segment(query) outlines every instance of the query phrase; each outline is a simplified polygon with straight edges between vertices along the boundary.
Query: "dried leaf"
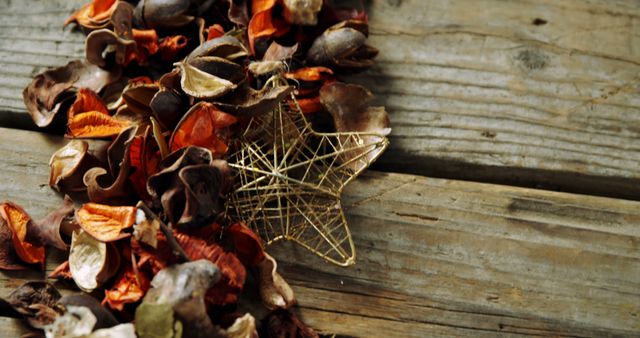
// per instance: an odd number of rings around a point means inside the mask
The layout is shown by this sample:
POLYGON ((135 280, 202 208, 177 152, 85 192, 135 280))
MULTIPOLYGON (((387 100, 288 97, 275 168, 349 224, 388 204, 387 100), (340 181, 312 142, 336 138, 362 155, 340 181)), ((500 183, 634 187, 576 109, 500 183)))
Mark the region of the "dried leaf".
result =
POLYGON ((220 270, 222 277, 220 281, 207 293, 206 298, 207 302, 216 305, 224 305, 236 303, 239 295, 243 288, 246 277, 246 271, 243 265, 234 254, 225 251, 218 245, 214 243, 208 243, 204 240, 188 236, 184 234, 179 233, 174 235, 178 242, 192 260, 206 259, 214 263, 220 270))
POLYGON ((210 103, 202 101, 193 106, 185 115, 178 124, 171 137, 170 142, 170 150, 174 151, 187 146, 196 146, 203 147, 210 150, 213 155, 221 155, 225 154, 228 148, 226 142, 230 135, 228 127, 237 122, 236 118, 219 110, 216 106, 210 103))
POLYGON ((252 3, 252 16, 248 26, 248 36, 251 50, 255 55, 255 45, 258 39, 266 39, 281 36, 288 32, 289 27, 284 20, 274 16, 277 0, 254 0, 252 3))
POLYGON ((178 175, 181 182, 184 188, 185 200, 184 212, 176 224, 193 227, 198 227, 210 224, 217 219, 224 210, 224 206, 220 198, 222 188, 226 179, 225 174, 229 173, 230 169, 226 165, 225 161, 219 160, 225 163, 220 165, 222 168, 215 167, 209 164, 187 166, 181 170, 178 175))
POLYGON ((74 208, 73 201, 67 196, 65 196, 62 206, 50 213, 41 220, 33 221, 28 225, 26 239, 28 242, 38 246, 43 246, 50 245, 61 250, 67 250, 67 244, 62 239, 60 233, 61 224, 64 218, 72 215, 74 208))
POLYGON ((13 236, 12 232, 4 218, 0 218, 0 269, 5 270, 20 270, 28 268, 23 264, 14 247, 12 238, 13 236))
POLYGON ((264 252, 264 259, 257 265, 258 271, 258 275, 259 293, 265 307, 272 310, 278 308, 287 309, 294 305, 296 301, 292 290, 288 284, 280 275, 276 270, 278 266, 274 258, 264 252))
POLYGON ((270 86, 264 88, 260 90, 256 90, 248 86, 242 86, 237 90, 216 101, 215 104, 223 110, 228 113, 243 117, 252 117, 261 115, 269 112, 276 108, 278 104, 290 95, 293 90, 292 86, 278 86, 274 87, 270 86))
POLYGON ((143 297, 150 286, 150 283, 145 274, 136 274, 132 266, 128 265, 121 273, 111 288, 105 291, 105 301, 111 309, 122 311, 124 310, 124 305, 137 302, 143 297))
POLYGON ((97 111, 91 111, 76 115, 72 119, 68 121, 68 130, 67 137, 78 138, 96 138, 116 136, 132 124, 130 121, 115 118, 97 111))
POLYGON ((31 327, 40 329, 53 321, 63 309, 59 302, 61 296, 57 289, 52 285, 46 282, 36 281, 31 281, 23 284, 19 287, 12 291, 6 299, 2 300, 12 307, 13 310, 20 314, 22 318, 26 319, 31 327))
POLYGON ((330 78, 333 74, 333 71, 329 68, 317 66, 318 67, 305 67, 297 69, 292 72, 288 72, 284 74, 285 78, 293 80, 310 82, 319 81, 323 82, 330 78))
POLYGON ((104 204, 126 204, 131 198, 131 186, 127 184, 130 168, 130 148, 137 131, 137 127, 133 126, 124 130, 120 133, 109 147, 107 151, 110 171, 109 174, 104 168, 93 168, 87 171, 83 178, 84 183, 87 187, 87 191, 89 198, 92 202, 104 204))
POLYGON ((64 66, 46 71, 36 76, 23 92, 23 97, 26 107, 37 126, 42 127, 48 126, 53 120, 65 100, 71 98, 73 93, 72 88, 87 88, 92 90, 98 92, 107 85, 116 81, 120 78, 120 69, 116 68, 108 71, 89 63, 77 60, 70 62, 64 66))
POLYGON ((124 63, 126 65, 135 60, 140 65, 144 65, 148 63, 148 59, 153 55, 157 53, 160 49, 158 42, 158 35, 154 29, 140 30, 134 29, 132 30, 133 36, 133 40, 135 41, 135 45, 131 45, 127 47, 124 63))
POLYGON ((175 60, 180 53, 187 47, 187 38, 183 35, 167 36, 160 42, 159 47, 160 55, 163 61, 171 61, 175 60))
POLYGON ((226 232, 230 237, 233 244, 235 254, 245 266, 250 267, 256 266, 265 259, 265 254, 259 237, 245 225, 240 223, 236 223, 226 228, 226 232))
POLYGON ((130 236, 130 233, 122 233, 122 230, 132 227, 135 221, 136 207, 120 206, 111 206, 94 203, 86 203, 76 211, 76 218, 83 230, 98 240, 104 242, 109 242, 121 239, 130 236))
POLYGON ((118 1, 114 0, 94 0, 90 3, 85 5, 75 12, 63 22, 65 26, 73 22, 75 22, 82 27, 89 30, 104 28, 110 24, 109 20, 113 11, 115 10, 118 1))
POLYGON ((214 24, 207 29, 207 34, 206 41, 207 41, 224 36, 225 32, 224 33, 224 29, 221 25, 217 24, 214 24))
POLYGON ((0 205, 0 215, 11 231, 12 235, 12 242, 15 250, 20 259, 26 263, 31 264, 40 263, 44 269, 45 255, 44 247, 36 246, 30 243, 26 242, 27 228, 30 221, 30 217, 19 205, 6 201, 0 205))
POLYGON ((72 120, 74 116, 84 112, 95 111, 108 115, 109 114, 106 106, 101 99, 95 92, 88 88, 79 88, 74 102, 68 110, 67 115, 68 120, 72 120))
POLYGON ((262 61, 285 61, 291 59, 298 50, 298 45, 297 43, 292 46, 288 47, 289 46, 283 46, 274 41, 270 44, 269 48, 265 52, 262 61))

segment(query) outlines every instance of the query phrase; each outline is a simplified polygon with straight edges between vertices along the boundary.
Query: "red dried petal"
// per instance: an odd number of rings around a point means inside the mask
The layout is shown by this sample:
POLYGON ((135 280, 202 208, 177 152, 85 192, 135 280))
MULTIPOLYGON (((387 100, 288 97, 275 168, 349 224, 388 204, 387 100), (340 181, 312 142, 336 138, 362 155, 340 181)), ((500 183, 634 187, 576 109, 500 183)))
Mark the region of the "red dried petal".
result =
POLYGON ((191 108, 178 124, 172 135, 170 142, 171 152, 187 146, 193 145, 209 149, 214 154, 225 154, 228 148, 225 142, 228 134, 227 128, 238 121, 235 117, 220 110, 214 105, 210 103, 202 101, 191 108))
POLYGON ((262 261, 265 257, 264 249, 263 249, 260 238, 250 229, 243 224, 239 223, 229 226, 226 232, 230 237, 234 247, 234 251, 236 255, 245 266, 251 267, 255 266, 262 261))

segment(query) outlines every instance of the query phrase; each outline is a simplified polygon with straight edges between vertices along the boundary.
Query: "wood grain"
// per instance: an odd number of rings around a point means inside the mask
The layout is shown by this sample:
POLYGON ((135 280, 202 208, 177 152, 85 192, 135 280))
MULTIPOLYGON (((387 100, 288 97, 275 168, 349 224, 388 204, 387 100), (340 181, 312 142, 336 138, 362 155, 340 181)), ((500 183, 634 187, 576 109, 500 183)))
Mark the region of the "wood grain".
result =
MULTIPOLYGON (((358 251, 357 265, 348 269, 331 266, 297 247, 286 244, 269 248, 279 260, 282 272, 297 294, 300 313, 309 324, 323 332, 358 337, 422 337, 455 336, 482 337, 531 335, 585 337, 640 336, 640 203, 636 202, 487 184, 396 174, 369 172, 350 184, 344 195, 343 202, 358 251)), ((21 204, 35 217, 40 217, 60 203, 62 197, 47 188, 49 155, 66 141, 34 132, 0 129, 0 170, 4 175, 0 199, 10 199, 21 204)), ((26 278, 41 278, 40 272, 28 271, 19 273, 0 272, 0 295, 5 295, 26 278)), ((21 333, 22 327, 13 320, 3 320, 6 328, 0 335, 21 333)), ((49 270, 64 256, 57 251, 55 257, 49 260, 49 270)))
POLYGON ((378 168, 443 177, 488 181, 638 199, 640 195, 640 102, 638 96, 640 85, 640 9, 635 1, 489 1, 461 0, 453 1, 392 0, 372 1, 369 9, 371 33, 370 44, 381 50, 374 69, 352 79, 372 89, 391 114, 392 129, 390 150, 380 159, 378 168))
MULTIPOLYGON (((391 146, 376 168, 440 177, 492 182, 634 199, 640 199, 640 115, 640 37, 638 33, 640 10, 634 0, 503 1, 495 0, 376 0, 370 2, 371 44, 381 50, 377 65, 370 71, 351 79, 372 89, 391 114, 392 125, 391 146)), ((51 66, 58 66, 83 55, 83 35, 61 27, 63 19, 86 0, 6 1, 0 7, 0 125, 24 129, 35 128, 24 111, 21 92, 32 76, 51 66)))

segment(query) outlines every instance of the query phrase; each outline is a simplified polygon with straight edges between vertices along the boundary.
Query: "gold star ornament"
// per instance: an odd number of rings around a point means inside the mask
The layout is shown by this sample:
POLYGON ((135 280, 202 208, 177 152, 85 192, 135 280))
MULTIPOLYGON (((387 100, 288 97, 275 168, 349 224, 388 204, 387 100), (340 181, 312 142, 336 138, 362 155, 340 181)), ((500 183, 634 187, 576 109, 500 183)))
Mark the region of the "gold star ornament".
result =
POLYGON ((354 265, 356 255, 354 245, 341 204, 341 194, 345 186, 369 166, 387 147, 388 141, 385 136, 372 133, 320 133, 313 130, 292 95, 294 109, 287 102, 281 102, 272 112, 252 118, 240 138, 234 152, 229 157, 228 162, 237 174, 234 189, 227 202, 228 214, 246 224, 268 244, 281 240, 291 240, 330 262, 343 266, 354 265))

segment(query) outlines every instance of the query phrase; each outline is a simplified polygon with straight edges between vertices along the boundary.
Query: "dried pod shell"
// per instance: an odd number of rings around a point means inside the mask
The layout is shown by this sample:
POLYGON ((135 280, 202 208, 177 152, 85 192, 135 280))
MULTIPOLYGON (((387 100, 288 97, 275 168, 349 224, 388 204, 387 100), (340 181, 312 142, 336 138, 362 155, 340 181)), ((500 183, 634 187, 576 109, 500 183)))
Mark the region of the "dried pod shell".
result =
POLYGON ((137 5, 134 12, 135 18, 139 26, 151 28, 178 28, 186 25, 194 20, 194 16, 188 14, 191 4, 191 0, 140 0, 137 5))
POLYGON ((49 164, 50 168, 49 185, 57 191, 67 192, 82 191, 87 190, 82 178, 87 170, 100 164, 100 163, 93 155, 88 152, 89 147, 87 142, 82 140, 72 140, 54 153, 50 159, 49 164))
POLYGON ((107 268, 107 244, 99 241, 84 231, 73 232, 69 258, 69 266, 72 277, 78 287, 85 292, 91 292, 102 284, 103 281, 99 281, 98 276, 107 268))
POLYGON ((314 41, 307 54, 307 60, 310 64, 317 65, 350 69, 356 69, 365 68, 373 65, 373 58, 379 53, 376 49, 365 44, 367 37, 366 25, 358 21, 345 21, 329 28, 320 36, 314 41))

